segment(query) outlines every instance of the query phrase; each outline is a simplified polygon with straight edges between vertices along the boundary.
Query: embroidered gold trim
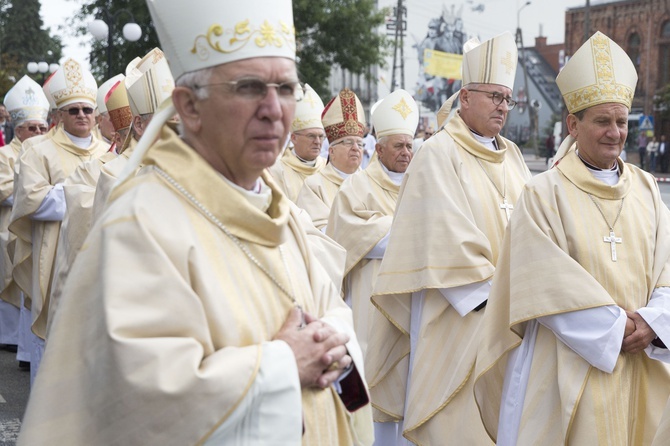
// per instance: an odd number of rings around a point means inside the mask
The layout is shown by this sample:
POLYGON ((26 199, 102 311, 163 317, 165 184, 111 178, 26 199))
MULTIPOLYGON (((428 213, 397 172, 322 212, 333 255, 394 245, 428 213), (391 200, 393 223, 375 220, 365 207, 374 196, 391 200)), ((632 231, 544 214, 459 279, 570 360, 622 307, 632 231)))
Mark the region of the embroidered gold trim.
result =
POLYGON ((404 98, 401 98, 401 99, 396 105, 391 108, 396 111, 406 120, 408 116, 412 113, 412 110, 407 103, 404 98))

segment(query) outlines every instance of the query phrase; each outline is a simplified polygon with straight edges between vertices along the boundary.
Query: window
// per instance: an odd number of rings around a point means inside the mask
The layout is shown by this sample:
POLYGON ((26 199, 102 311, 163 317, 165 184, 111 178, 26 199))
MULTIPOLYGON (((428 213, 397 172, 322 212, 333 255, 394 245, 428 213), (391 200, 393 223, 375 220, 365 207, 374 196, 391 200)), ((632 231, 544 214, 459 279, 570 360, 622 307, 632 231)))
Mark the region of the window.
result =
POLYGON ((667 84, 670 84, 670 19, 661 26, 661 31, 659 41, 659 79, 658 86, 660 87, 667 84))
POLYGON ((636 69, 639 69, 640 61, 640 37, 638 33, 634 32, 629 36, 628 41, 627 48, 627 52, 629 56, 633 62, 636 69))

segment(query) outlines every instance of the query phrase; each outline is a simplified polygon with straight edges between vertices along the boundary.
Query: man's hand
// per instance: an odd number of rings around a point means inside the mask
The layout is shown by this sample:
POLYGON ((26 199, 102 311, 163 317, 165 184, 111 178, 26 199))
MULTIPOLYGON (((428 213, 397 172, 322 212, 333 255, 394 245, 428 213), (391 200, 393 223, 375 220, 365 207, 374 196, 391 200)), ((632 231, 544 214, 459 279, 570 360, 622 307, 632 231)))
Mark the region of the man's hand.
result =
POLYGON ((622 347, 622 352, 631 353, 631 354, 638 353, 644 350, 657 336, 656 334, 646 322, 638 313, 626 311, 628 318, 625 333, 628 332, 629 321, 633 322, 635 326, 633 333, 624 336, 622 347))
POLYGON ((306 326, 301 327, 303 315, 299 309, 293 308, 279 332, 274 336, 272 340, 282 340, 290 346, 294 354, 299 372, 301 387, 316 387, 325 388, 331 385, 341 374, 343 370, 351 364, 352 360, 347 353, 345 345, 349 340, 349 336, 342 333, 337 333, 333 327, 318 320, 306 313, 304 314, 306 326))

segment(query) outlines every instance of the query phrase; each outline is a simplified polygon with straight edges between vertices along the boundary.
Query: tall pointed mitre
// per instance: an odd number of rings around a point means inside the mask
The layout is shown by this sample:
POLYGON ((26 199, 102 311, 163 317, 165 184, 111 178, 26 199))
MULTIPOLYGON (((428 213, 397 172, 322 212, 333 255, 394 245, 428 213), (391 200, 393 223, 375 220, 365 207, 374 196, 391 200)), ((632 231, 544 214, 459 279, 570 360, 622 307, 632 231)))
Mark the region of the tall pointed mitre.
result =
POLYGON ((563 97, 569 113, 575 113, 595 105, 606 103, 619 103, 625 105, 630 111, 638 77, 633 63, 624 50, 612 40, 600 32, 596 32, 590 39, 581 46, 569 60, 557 77, 556 82, 563 97))
POLYGON ((54 76, 56 72, 53 72, 44 82, 42 88, 42 90, 44 94, 48 101, 50 110, 56 110, 57 106, 55 100, 54 100, 50 90, 50 86, 49 85, 54 76))
POLYGON ((116 132, 117 131, 128 128, 131 124, 133 119, 126 88, 125 83, 121 80, 111 87, 105 100, 107 109, 113 126, 116 132))
POLYGON ((12 122, 15 126, 19 126, 24 122, 30 120, 40 121, 46 124, 49 110, 49 103, 39 84, 26 75, 24 75, 6 94, 3 102, 11 117, 12 122))
POLYGON ((322 115, 322 122, 328 139, 331 143, 338 139, 350 136, 364 137, 365 133, 365 128, 366 124, 364 110, 359 99, 352 90, 345 87, 336 97, 332 98, 326 106, 322 115))
POLYGON ((324 128, 321 120, 321 116, 324 109, 324 105, 321 99, 309 84, 305 84, 305 95, 303 99, 297 103, 291 129, 292 132, 312 128, 324 128))
POLYGON ((49 88, 56 105, 60 109, 70 104, 79 102, 88 104, 94 107, 96 106, 97 84, 92 74, 79 63, 73 59, 68 58, 54 74, 49 83, 49 88))
POLYGON ((463 86, 471 83, 494 84, 503 85, 513 90, 518 57, 516 43, 511 33, 505 32, 480 44, 476 39, 471 39, 464 44, 464 49, 462 70, 463 86))
POLYGON ((223 0, 146 0, 163 50, 166 54, 175 80, 185 73, 238 60, 259 57, 283 57, 295 60, 295 29, 293 25, 293 15, 291 0, 247 0, 243 1, 223 0))
POLYGON ((389 135, 400 134, 414 136, 419 122, 419 111, 416 102, 408 92, 399 88, 387 96, 372 110, 371 119, 378 138, 389 135))
POLYGON ((105 99, 108 95, 110 91, 119 81, 124 81, 122 80, 126 77, 122 74, 117 74, 117 75, 109 79, 99 86, 96 99, 96 104, 99 112, 104 113, 108 111, 106 106, 105 99))
POLYGON ((159 48, 155 48, 148 53, 133 67, 129 67, 125 82, 131 109, 134 115, 153 114, 162 102, 170 96, 175 85, 170 68, 163 52, 159 48))

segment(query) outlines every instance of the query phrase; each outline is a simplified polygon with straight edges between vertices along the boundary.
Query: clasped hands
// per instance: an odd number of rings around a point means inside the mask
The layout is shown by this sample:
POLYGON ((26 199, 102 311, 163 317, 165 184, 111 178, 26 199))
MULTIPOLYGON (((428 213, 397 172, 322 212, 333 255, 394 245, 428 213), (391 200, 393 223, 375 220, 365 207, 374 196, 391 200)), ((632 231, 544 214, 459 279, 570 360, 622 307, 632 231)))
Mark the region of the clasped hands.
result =
POLYGON ((281 328, 273 338, 273 340, 282 340, 287 343, 294 353, 301 383, 301 387, 316 387, 324 389, 333 384, 352 363, 352 359, 347 353, 346 344, 349 340, 349 335, 342 333, 338 333, 334 328, 297 308, 293 308, 281 328), (302 324, 303 318, 306 325, 302 324))
POLYGON ((626 311, 627 317, 623 340, 621 350, 622 352, 634 354, 642 351, 657 337, 655 332, 653 330, 639 314, 635 312, 626 311))

